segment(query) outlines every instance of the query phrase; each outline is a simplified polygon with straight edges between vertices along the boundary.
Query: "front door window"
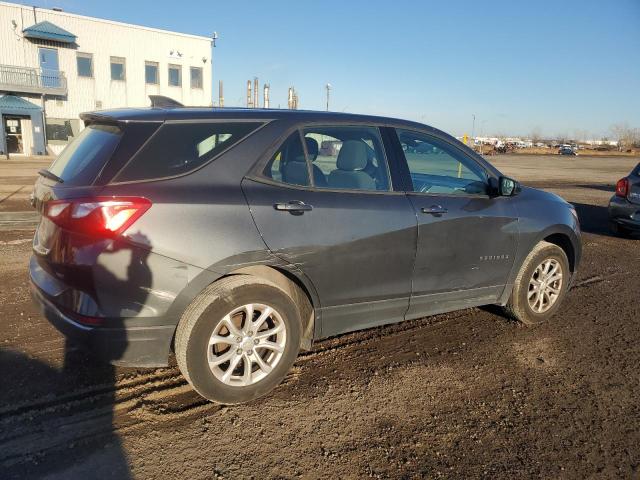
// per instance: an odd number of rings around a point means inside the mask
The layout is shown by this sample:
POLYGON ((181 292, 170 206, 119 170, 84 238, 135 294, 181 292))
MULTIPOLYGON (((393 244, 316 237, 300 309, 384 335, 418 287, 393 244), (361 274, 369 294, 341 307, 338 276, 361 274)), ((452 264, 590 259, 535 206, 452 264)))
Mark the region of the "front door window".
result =
POLYGON ((488 176, 484 170, 453 147, 436 138, 414 131, 398 129, 397 132, 409 169, 413 187, 413 191, 417 192, 442 195, 454 195, 487 194, 488 176))

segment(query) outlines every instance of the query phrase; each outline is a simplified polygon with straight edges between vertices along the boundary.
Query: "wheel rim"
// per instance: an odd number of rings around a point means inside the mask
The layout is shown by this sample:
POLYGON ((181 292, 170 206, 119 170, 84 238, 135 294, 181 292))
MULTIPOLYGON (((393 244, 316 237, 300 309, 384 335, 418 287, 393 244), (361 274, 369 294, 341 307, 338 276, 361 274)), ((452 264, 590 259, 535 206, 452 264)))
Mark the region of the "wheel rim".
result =
POLYGON ((241 387, 252 385, 266 377, 275 367, 282 357, 286 343, 286 326, 280 314, 272 307, 262 304, 247 304, 231 311, 220 320, 215 327, 209 339, 207 354, 209 367, 218 380, 228 385, 241 387))
POLYGON ((560 295, 563 279, 563 273, 561 263, 555 259, 551 258, 540 263, 534 271, 529 284, 528 295, 528 304, 535 313, 543 313, 549 310, 557 301, 560 295))

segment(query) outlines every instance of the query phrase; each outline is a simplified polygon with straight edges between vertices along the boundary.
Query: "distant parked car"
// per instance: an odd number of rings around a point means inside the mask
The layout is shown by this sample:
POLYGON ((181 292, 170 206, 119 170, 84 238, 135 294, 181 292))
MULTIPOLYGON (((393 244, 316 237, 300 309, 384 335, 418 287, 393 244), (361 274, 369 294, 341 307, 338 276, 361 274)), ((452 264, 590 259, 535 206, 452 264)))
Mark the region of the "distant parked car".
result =
POLYGON ((565 147, 563 146, 558 150, 558 154, 563 155, 570 155, 577 156, 578 154, 573 148, 569 147, 565 147))
POLYGON ((610 200, 608 210, 611 229, 615 234, 626 237, 630 236, 635 232, 640 233, 640 162, 631 173, 617 182, 615 194, 610 200))

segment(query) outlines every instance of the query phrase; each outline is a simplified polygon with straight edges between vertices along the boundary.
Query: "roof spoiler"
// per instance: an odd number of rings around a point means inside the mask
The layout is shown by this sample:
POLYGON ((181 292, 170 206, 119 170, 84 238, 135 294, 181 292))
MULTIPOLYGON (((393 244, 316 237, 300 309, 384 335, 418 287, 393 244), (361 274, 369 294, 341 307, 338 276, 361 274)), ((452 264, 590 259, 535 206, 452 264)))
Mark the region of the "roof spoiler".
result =
POLYGON ((119 124, 118 120, 110 116, 102 114, 98 112, 85 112, 80 114, 80 118, 85 124, 85 126, 95 123, 114 125, 118 125, 119 124))
POLYGON ((168 97, 160 95, 148 95, 151 102, 151 107, 156 108, 170 108, 183 107, 184 105, 177 101, 168 97))

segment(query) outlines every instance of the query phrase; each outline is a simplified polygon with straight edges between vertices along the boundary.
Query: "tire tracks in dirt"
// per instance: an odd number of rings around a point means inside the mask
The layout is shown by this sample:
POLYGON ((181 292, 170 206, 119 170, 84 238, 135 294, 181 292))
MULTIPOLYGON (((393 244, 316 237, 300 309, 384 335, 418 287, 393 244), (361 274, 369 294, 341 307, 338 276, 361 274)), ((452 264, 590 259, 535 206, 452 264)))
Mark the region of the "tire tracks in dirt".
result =
MULTIPOLYGON (((14 404, 0 409, 0 468, 12 468, 23 463, 47 457, 72 445, 88 445, 109 436, 138 433, 150 429, 175 429, 201 415, 211 416, 224 413, 228 408, 210 403, 197 395, 183 378, 175 366, 164 369, 135 374, 134 376, 117 380, 115 384, 103 383, 89 386, 67 394, 14 404)), ((301 370, 306 363, 355 348, 359 351, 368 352, 366 346, 383 340, 392 342, 395 338, 416 332, 441 328, 479 313, 479 309, 475 308, 401 323, 373 328, 318 342, 311 351, 301 353, 293 370, 283 381, 284 385, 297 382, 301 370)), ((616 272, 582 278, 573 288, 591 288, 600 283, 626 273, 616 272)), ((397 362, 396 367, 407 365, 416 361, 406 358, 397 362)))

